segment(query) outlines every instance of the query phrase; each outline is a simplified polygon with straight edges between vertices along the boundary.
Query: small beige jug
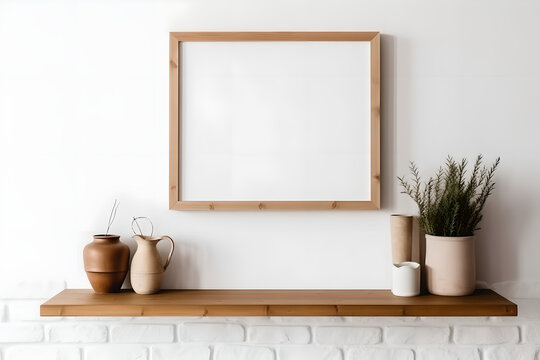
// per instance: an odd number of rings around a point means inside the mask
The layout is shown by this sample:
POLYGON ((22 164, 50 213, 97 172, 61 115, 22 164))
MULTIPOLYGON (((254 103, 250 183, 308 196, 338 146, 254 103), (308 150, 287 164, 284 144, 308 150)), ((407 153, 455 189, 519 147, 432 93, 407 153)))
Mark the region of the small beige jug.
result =
POLYGON ((131 284, 135 292, 139 294, 152 294, 158 292, 161 288, 163 277, 163 273, 170 263, 174 250, 174 241, 168 236, 157 237, 141 235, 136 235, 132 237, 137 241, 137 249, 131 263, 130 276, 131 284), (168 239, 171 244, 171 248, 164 265, 156 246, 161 239, 168 239))

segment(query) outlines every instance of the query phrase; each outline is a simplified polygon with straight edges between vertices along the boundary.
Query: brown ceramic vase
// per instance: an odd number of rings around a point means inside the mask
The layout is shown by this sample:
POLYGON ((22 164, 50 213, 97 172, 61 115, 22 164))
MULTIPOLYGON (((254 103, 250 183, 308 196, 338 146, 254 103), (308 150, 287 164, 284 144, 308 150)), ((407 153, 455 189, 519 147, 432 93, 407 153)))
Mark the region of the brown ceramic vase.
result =
POLYGON ((96 293, 108 293, 119 292, 127 273, 129 266, 129 257, 130 251, 128 246, 119 240, 120 236, 116 235, 93 235, 93 241, 85 246, 83 253, 84 265, 86 273, 92 287, 96 293))

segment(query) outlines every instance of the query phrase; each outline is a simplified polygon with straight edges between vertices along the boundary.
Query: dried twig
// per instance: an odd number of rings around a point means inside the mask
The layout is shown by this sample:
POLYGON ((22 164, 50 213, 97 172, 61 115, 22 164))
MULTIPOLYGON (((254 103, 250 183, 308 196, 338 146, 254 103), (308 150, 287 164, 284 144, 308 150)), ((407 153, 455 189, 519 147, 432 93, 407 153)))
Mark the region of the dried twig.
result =
POLYGON ((144 236, 143 232, 139 224, 138 220, 141 219, 146 219, 150 224, 151 228, 151 232, 149 236, 152 237, 153 235, 154 227, 152 221, 147 217, 133 217, 133 219, 131 225, 133 232, 136 235, 144 236), (135 224, 139 232, 137 234, 137 232, 134 228, 134 224, 135 224))
POLYGON ((117 211, 119 204, 119 203, 116 198, 114 201, 114 202, 109 218, 106 234, 107 235, 109 234, 109 230, 111 226, 115 219, 117 211))

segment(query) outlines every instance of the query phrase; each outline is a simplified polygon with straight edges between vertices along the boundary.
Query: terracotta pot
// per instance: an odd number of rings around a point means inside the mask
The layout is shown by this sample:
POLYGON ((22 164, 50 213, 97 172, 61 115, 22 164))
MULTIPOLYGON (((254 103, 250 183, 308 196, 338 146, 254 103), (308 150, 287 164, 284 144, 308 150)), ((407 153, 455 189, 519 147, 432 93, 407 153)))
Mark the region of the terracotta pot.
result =
POLYGON ((119 240, 120 236, 116 235, 94 235, 92 242, 86 245, 83 251, 84 266, 88 278, 93 288, 96 293, 106 293, 119 292, 129 268, 129 257, 130 251, 128 246, 119 240))
POLYGON ((134 291, 139 294, 152 294, 158 292, 161 288, 163 273, 169 265, 174 249, 174 241, 168 236, 156 237, 135 235, 133 238, 137 241, 137 249, 131 263, 130 280, 134 291), (170 242, 171 248, 164 266, 156 246, 158 242, 166 237, 170 242))
POLYGON ((391 247, 392 253, 392 264, 398 264, 404 262, 408 262, 412 260, 412 223, 413 218, 412 216, 400 215, 395 214, 390 216, 391 247))
POLYGON ((474 236, 464 237, 445 237, 426 235, 426 258, 425 263, 428 291, 433 294, 437 295, 452 296, 460 296, 469 295, 473 293, 475 289, 476 273, 475 268, 475 240, 474 236))

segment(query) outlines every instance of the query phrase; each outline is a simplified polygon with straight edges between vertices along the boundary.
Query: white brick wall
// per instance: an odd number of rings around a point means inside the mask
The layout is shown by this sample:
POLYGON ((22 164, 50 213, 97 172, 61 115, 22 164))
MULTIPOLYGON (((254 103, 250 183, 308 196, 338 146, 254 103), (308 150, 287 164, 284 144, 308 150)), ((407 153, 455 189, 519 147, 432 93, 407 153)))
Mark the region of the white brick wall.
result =
POLYGON ((145 360, 149 359, 148 348, 144 346, 136 345, 101 345, 97 346, 90 346, 84 349, 85 356, 85 360, 145 360))
POLYGON ((477 344, 482 345, 516 344, 519 340, 519 328, 516 326, 494 326, 490 327, 472 326, 457 326, 454 331, 455 342, 458 344, 471 345, 477 344))
POLYGON ((165 360, 176 359, 199 360, 207 360, 210 358, 211 350, 209 346, 205 345, 194 345, 176 344, 171 345, 164 345, 152 346, 151 352, 152 354, 152 360, 165 360))
POLYGON ((253 343, 274 344, 308 344, 311 340, 311 333, 309 327, 305 326, 253 326, 248 329, 248 341, 253 343))
POLYGON ((343 327, 333 326, 331 327, 320 327, 316 328, 316 339, 318 343, 330 345, 333 344, 343 345, 348 344, 361 344, 359 345, 376 344, 382 341, 382 332, 381 328, 373 327, 343 327))
POLYGON ((217 360, 236 360, 240 359, 259 360, 275 360, 275 351, 272 349, 267 347, 255 346, 238 345, 218 344, 215 349, 215 354, 214 358, 217 360))
POLYGON ((279 354, 280 356, 280 360, 297 360, 301 359, 318 360, 343 360, 343 355, 341 349, 335 347, 329 346, 295 346, 293 347, 281 347, 279 354))
POLYGON ((416 326, 404 326, 402 327, 389 327, 386 332, 386 342, 390 344, 401 345, 437 345, 446 344, 449 342, 450 334, 450 328, 446 327, 416 326))
POLYGON ((59 343, 102 343, 107 341, 107 327, 100 324, 75 323, 57 324, 49 326, 49 341, 59 343))
POLYGON ((526 342, 529 343, 536 344, 540 345, 540 323, 536 324, 532 324, 528 325, 523 328, 522 329, 523 336, 526 342))
POLYGON ((212 323, 185 323, 180 326, 179 336, 181 341, 188 342, 243 342, 246 337, 244 327, 238 324, 212 323))
POLYGON ((238 324, 214 323, 190 323, 181 324, 179 328, 179 337, 181 341, 186 342, 243 342, 245 338, 245 330, 243 326, 238 324))
POLYGON ((111 328, 111 341, 117 343, 170 343, 174 341, 174 337, 175 327, 172 325, 159 325, 137 324, 131 324, 127 325, 116 325, 111 328))
POLYGON ((38 324, 27 324, 8 323, 4 324, 0 324, 0 343, 26 343, 39 342, 44 339, 44 330, 42 325, 38 324))
POLYGON ((38 318, 35 308, 41 300, 12 298, 0 300, 0 360, 173 360, 177 359, 206 360, 386 360, 540 360, 540 300, 526 300, 519 317, 501 318, 435 318, 431 317, 413 318, 385 317, 257 317, 235 318, 189 318, 177 317, 135 318, 95 317, 38 318))
MULTIPOLYGON (((492 347, 488 348, 485 352, 484 360, 504 360, 508 359, 515 360, 522 360, 535 359, 535 354, 537 354, 538 350, 536 346, 524 345, 525 346, 513 347, 500 346, 492 347)), ((536 359, 540 359, 540 356, 536 355, 536 359)))
POLYGON ((32 359, 41 360, 81 360, 81 352, 79 348, 71 347, 61 347, 52 345, 50 346, 43 345, 33 346, 26 345, 22 346, 16 346, 7 348, 5 352, 5 360, 28 360, 32 359))
POLYGON ((353 348, 348 351, 346 359, 351 360, 362 360, 366 359, 371 360, 386 360, 390 359, 395 360, 414 360, 414 352, 410 349, 381 348, 353 348))
POLYGON ((55 320, 55 318, 44 319, 40 319, 39 310, 40 304, 44 302, 44 298, 39 300, 22 300, 12 301, 7 303, 7 315, 10 321, 25 321, 48 320, 55 320))
POLYGON ((437 348, 429 347, 425 347, 427 348, 420 349, 418 353, 418 360, 480 360, 480 351, 476 348, 454 348, 446 347, 448 348, 435 347, 437 348))

